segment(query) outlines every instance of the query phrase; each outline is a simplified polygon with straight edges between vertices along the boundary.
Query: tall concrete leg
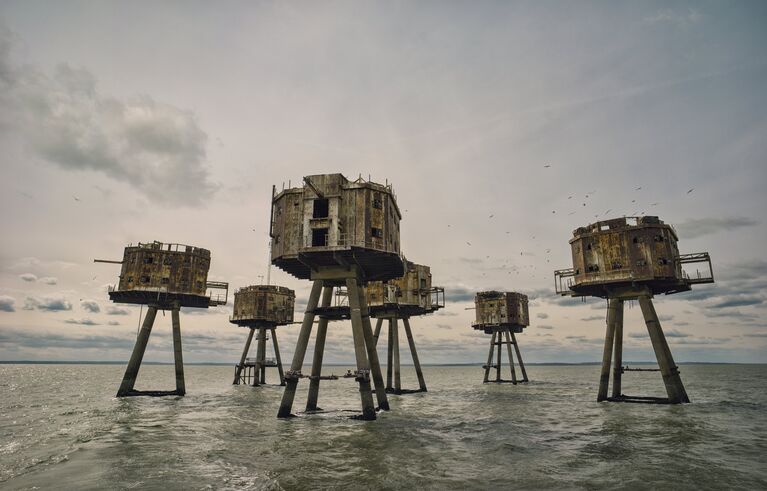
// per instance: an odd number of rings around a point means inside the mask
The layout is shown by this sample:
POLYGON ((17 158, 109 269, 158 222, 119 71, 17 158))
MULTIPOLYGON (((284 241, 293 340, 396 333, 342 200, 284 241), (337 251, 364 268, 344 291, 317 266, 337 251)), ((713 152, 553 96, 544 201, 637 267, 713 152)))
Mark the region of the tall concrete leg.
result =
POLYGON ((427 390, 423 374, 417 352, 408 318, 404 316, 403 321, 414 365, 419 384, 420 391, 426 392, 427 390))
POLYGON ((502 334, 503 333, 499 332, 497 337, 496 346, 497 350, 496 355, 496 382, 501 382, 501 378, 502 358, 501 360, 502 352, 501 348, 502 344, 502 334))
POLYGON ((122 397, 127 396, 133 390, 153 325, 157 311, 157 307, 149 306, 138 336, 121 384, 116 397, 122 397))
MULTIPOLYGON (((306 408, 307 411, 311 411, 318 410, 317 404, 322 364, 328 324, 328 318, 321 317, 318 324, 318 329, 316 335, 309 390, 306 408)), ((325 287, 323 290, 321 303, 321 307, 329 307, 332 299, 333 287, 325 287)))
POLYGON ((401 373, 400 356, 398 332, 399 328, 398 321, 398 317, 393 317, 393 359, 394 381, 393 393, 397 394, 401 393, 401 373))
POLYGON ((393 324, 393 319, 389 318, 388 321, 388 337, 387 360, 387 375, 386 388, 391 391, 392 387, 392 377, 393 369, 392 371, 393 351, 393 333, 394 329, 393 324))
POLYGON ((273 347, 280 381, 280 385, 283 386, 285 385, 284 374, 276 335, 276 331, 275 327, 270 329, 273 342, 273 347))
POLYGON ((370 366, 367 357, 367 353, 359 298, 359 294, 357 288, 357 280, 349 277, 346 281, 349 301, 356 361, 357 364, 359 388, 361 399, 362 412, 361 419, 366 420, 372 420, 376 419, 375 407, 371 389, 370 378, 370 366))
POLYGON ((240 362, 236 368, 234 382, 233 380, 233 385, 239 385, 241 378, 242 371, 246 361, 247 355, 249 351, 253 336, 254 336, 255 328, 249 328, 249 332, 241 358, 240 362))
POLYGON ((383 320, 384 319, 381 318, 377 319, 376 326, 374 334, 374 342, 377 347, 377 345, 380 334, 382 328, 383 320))
POLYGON ((255 369, 255 375, 253 383, 254 387, 265 383, 265 357, 266 335, 266 327, 262 326, 258 329, 256 366, 255 369))
POLYGON ((600 376, 600 382, 597 401, 599 402, 607 399, 608 388, 610 376, 610 372, 612 357, 612 353, 614 342, 615 322, 617 311, 618 299, 608 299, 608 310, 606 332, 603 353, 603 357, 600 376))
POLYGON ((489 352, 485 368, 483 383, 489 383, 489 373, 491 366, 493 354, 495 346, 496 336, 497 333, 494 331, 491 338, 489 352))
POLYGON ((522 382, 529 382, 528 378, 524 364, 516 338, 515 334, 512 331, 510 334, 515 350, 517 358, 520 368, 522 376, 522 382))
POLYGON ((176 305, 172 310, 172 326, 173 336, 174 356, 176 387, 176 392, 181 396, 185 395, 185 384, 183 362, 181 337, 179 311, 180 307, 176 305))
POLYGON ((317 306, 322 288, 322 280, 315 280, 313 284, 299 335, 290 369, 285 376, 286 385, 278 412, 278 418, 286 418, 291 416, 292 407, 299 378, 298 377, 302 367, 315 316, 315 310, 317 306))
POLYGON ((513 357, 512 352, 512 341, 509 330, 504 332, 506 340, 507 346, 507 351, 509 362, 512 379, 512 383, 516 385, 517 384, 517 380, 513 357))
POLYGON ((375 390, 377 402, 381 410, 389 410, 389 406, 384 383, 381 371, 380 363, 376 346, 377 340, 374 339, 372 329, 369 310, 365 294, 363 289, 358 287, 358 293, 361 312, 363 332, 365 340, 366 348, 375 390))
POLYGON ((688 403, 690 402, 680 377, 679 372, 672 355, 664 335, 658 318, 651 299, 649 296, 640 296, 638 299, 652 343, 667 392, 669 402, 674 403, 688 403))
POLYGON ((618 299, 615 323, 614 353, 613 374, 612 397, 617 398, 621 397, 622 362, 623 330, 623 321, 624 301, 618 299))

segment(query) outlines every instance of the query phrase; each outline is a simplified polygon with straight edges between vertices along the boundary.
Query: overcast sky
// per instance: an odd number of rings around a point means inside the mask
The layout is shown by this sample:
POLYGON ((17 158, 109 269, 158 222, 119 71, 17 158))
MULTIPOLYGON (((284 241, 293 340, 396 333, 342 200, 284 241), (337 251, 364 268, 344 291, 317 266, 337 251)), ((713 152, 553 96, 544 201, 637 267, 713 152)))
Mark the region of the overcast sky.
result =
MULTIPOLYGON (((489 338, 471 328, 473 292, 493 288, 530 294, 531 326, 518 338, 525 361, 598 361, 604 334, 605 302, 564 299, 553 292, 553 270, 571 266, 569 241, 575 228, 602 219, 641 214, 657 215, 679 231, 681 253, 710 251, 717 282, 682 294, 657 297, 655 304, 677 361, 767 362, 767 263, 765 259, 767 191, 767 2, 428 2, 49 2, 4 0, 0 7, 0 360, 127 360, 135 338, 140 308, 109 303, 105 287, 116 282, 120 266, 93 263, 94 258, 119 259, 126 244, 156 240, 201 246, 212 250, 211 280, 229 281, 231 289, 263 281, 268 261, 268 227, 271 186, 299 182, 303 175, 336 172, 393 183, 402 213, 401 244, 410 261, 431 265, 435 284, 446 288, 448 307, 435 315, 411 320, 422 362, 480 362, 486 355, 489 338)), ((185 361, 236 362, 247 332, 227 322, 232 306, 182 314, 185 361)), ((625 360, 654 360, 638 306, 626 311, 625 360)), ((327 362, 353 361, 350 325, 337 322, 329 331, 327 362)), ((146 360, 171 361, 170 315, 158 317, 146 360)), ((271 282, 296 289, 300 310, 311 286, 272 268, 271 282)), ((284 359, 290 360, 299 326, 279 328, 284 359)))

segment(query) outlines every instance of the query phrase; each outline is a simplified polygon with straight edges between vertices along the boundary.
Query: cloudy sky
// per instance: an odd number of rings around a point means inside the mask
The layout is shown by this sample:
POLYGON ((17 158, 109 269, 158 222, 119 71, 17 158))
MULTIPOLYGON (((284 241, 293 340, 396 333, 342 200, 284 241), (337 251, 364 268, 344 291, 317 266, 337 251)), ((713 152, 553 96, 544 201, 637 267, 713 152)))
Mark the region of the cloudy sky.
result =
MULTIPOLYGON (((139 308, 109 303, 105 288, 116 281, 120 266, 93 263, 93 258, 120 259, 125 244, 156 240, 196 245, 212 250, 211 280, 228 281, 233 288, 260 282, 267 271, 270 186, 298 182, 303 175, 339 172, 393 183, 403 213, 401 246, 410 260, 431 265, 435 283, 447 288, 447 309, 412 322, 422 362, 480 362, 489 339, 471 329, 473 294, 477 290, 502 289, 530 294, 531 325, 519 338, 525 361, 598 361, 604 332, 605 301, 584 302, 554 295, 552 270, 571 266, 568 241, 575 228, 607 217, 654 214, 678 228, 681 252, 711 252, 717 283, 655 301, 677 361, 767 362, 767 259, 765 255, 767 190, 767 2, 330 2, 49 2, 5 0, 0 5, 0 360, 126 360, 139 323, 139 308)), ((246 332, 228 323, 229 307, 183 314, 185 361, 236 362, 246 332)), ((626 310, 626 360, 653 359, 638 306, 626 310)), ((329 329, 328 362, 352 361, 350 325, 338 323, 329 329)), ((169 315, 158 317, 146 360, 172 360, 169 315)), ((272 282, 295 289, 302 307, 310 286, 272 268, 272 282)), ((280 328, 283 355, 289 360, 299 327, 280 328)))

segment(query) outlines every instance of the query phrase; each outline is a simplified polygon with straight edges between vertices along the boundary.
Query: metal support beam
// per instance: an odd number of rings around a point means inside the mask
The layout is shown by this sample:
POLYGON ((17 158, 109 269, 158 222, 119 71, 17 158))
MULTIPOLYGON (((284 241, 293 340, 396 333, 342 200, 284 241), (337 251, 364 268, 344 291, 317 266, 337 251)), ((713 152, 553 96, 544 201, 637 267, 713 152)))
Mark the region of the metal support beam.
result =
MULTIPOLYGON (((310 382, 309 391, 306 408, 307 411, 314 411, 319 409, 317 405, 323 357, 327 331, 328 319, 324 317, 320 317, 317 333, 315 339, 315 343, 310 382)), ((326 308, 330 306, 332 299, 333 287, 325 286, 322 293, 321 307, 326 308)))
POLYGON ((378 341, 382 327, 383 322, 383 318, 378 318, 376 324, 376 326, 374 334, 374 343, 376 347, 378 342, 378 341))
POLYGON ((496 382, 501 382, 501 356, 502 352, 501 348, 502 338, 502 334, 499 330, 498 333, 496 347, 497 351, 496 352, 496 382))
POLYGON ((510 334, 515 350, 517 358, 520 368, 522 376, 522 382, 527 382, 529 381, 524 364, 516 338, 515 333, 511 332, 510 334))
POLYGON ((120 387, 116 397, 123 397, 128 395, 134 388, 140 366, 142 361, 157 312, 157 307, 153 306, 149 306, 137 339, 120 387))
POLYGON ((489 383, 489 371, 490 371, 495 344, 497 332, 493 331, 490 343, 490 347, 488 356, 485 368, 483 383, 489 383))
POLYGON ((392 377, 393 371, 392 367, 393 357, 393 335, 394 326, 393 319, 389 317, 388 322, 388 337, 387 360, 387 375, 386 388, 390 390, 392 389, 392 377))
POLYGON ((180 307, 177 303, 172 310, 172 332, 174 352, 175 375, 176 383, 176 390, 179 396, 185 395, 185 385, 183 361, 180 324, 179 311, 180 307))
MULTIPOLYGON (((509 362, 512 379, 512 383, 516 385, 517 384, 517 380, 513 357, 512 352, 512 341, 510 331, 505 329, 504 333, 507 343, 507 351, 509 362)), ((499 348, 500 351, 500 345, 499 348)))
POLYGON ((285 385, 285 381, 283 368, 280 355, 276 333, 276 329, 272 326, 271 332, 273 343, 273 347, 275 356, 275 360, 277 365, 280 382, 281 387, 285 385))
POLYGON ((359 298, 360 308, 364 338, 373 381, 378 405, 381 410, 389 410, 389 406, 384 383, 381 371, 380 363, 376 346, 377 341, 373 336, 369 310, 366 299, 364 289, 358 287, 357 291, 359 298))
POLYGON ((278 418, 286 418, 291 416, 292 407, 298 382, 298 376, 302 367, 315 316, 314 310, 317 308, 322 287, 322 281, 315 280, 312 287, 303 321, 297 342, 290 370, 286 376, 286 388, 285 388, 278 413, 278 418))
POLYGON ((421 391, 426 392, 427 390, 423 374, 417 352, 412 333, 408 317, 403 317, 403 321, 409 346, 413 360, 414 366, 419 383, 419 387, 421 391))
POLYGON ((265 355, 266 347, 266 326, 260 326, 259 328, 257 350, 256 365, 255 372, 256 372, 253 383, 253 386, 266 383, 265 376, 266 366, 265 368, 266 353, 265 355))
POLYGON ((615 323, 614 352, 613 374, 612 395, 613 398, 618 398, 621 396, 622 360, 623 333, 623 324, 624 302, 623 300, 617 300, 615 323))
POLYGON ((662 328, 650 297, 645 295, 637 297, 638 299, 651 340, 666 389, 669 401, 672 403, 690 403, 689 399, 687 395, 679 374, 678 368, 675 363, 669 347, 663 333, 662 328))
POLYGON ((364 420, 376 420, 376 413, 371 389, 370 378, 370 368, 367 353, 360 304, 360 300, 356 278, 347 278, 346 281, 347 290, 349 294, 350 316, 351 316, 353 337, 357 367, 360 396, 361 398, 362 414, 360 418, 364 420))
POLYGON ((240 383, 242 371, 246 361, 247 355, 249 351, 253 336, 254 336, 255 328, 249 328, 249 332, 242 355, 239 364, 236 368, 234 380, 232 385, 239 385, 240 383))
POLYGON ((617 312, 617 306, 620 299, 610 298, 608 301, 608 312, 606 324, 606 332, 603 351, 603 356, 600 375, 600 382, 597 400, 598 402, 606 400, 607 398, 613 347, 614 343, 615 323, 617 312))

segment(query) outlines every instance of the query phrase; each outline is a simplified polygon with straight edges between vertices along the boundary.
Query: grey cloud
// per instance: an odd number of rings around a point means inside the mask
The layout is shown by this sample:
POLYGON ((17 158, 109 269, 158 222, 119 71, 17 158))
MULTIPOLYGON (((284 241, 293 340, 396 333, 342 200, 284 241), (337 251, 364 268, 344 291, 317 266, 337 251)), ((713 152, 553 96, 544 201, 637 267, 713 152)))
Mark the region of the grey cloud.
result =
POLYGON ((536 327, 539 329, 551 330, 554 329, 554 326, 548 325, 537 325, 536 327))
POLYGON ((99 305, 96 301, 92 300, 82 300, 80 303, 81 307, 85 310, 92 313, 99 313, 101 309, 99 305))
POLYGON ((445 286, 445 295, 446 301, 453 302, 464 302, 473 301, 476 293, 475 291, 463 286, 457 285, 459 286, 445 286))
POLYGON ((37 276, 31 273, 27 273, 19 275, 19 278, 26 282, 34 282, 38 280, 37 276))
POLYGON ((696 238, 722 231, 754 226, 759 225, 759 221, 746 217, 729 217, 727 218, 708 218, 692 219, 679 223, 675 226, 680 238, 689 239, 696 238))
POLYGON ((130 315, 131 312, 128 309, 119 307, 110 306, 106 308, 106 314, 109 315, 130 315))
POLYGON ((76 319, 69 318, 71 319, 66 319, 64 322, 68 324, 74 324, 78 325, 93 326, 98 325, 100 324, 88 318, 76 319))
POLYGON ((132 348, 135 342, 135 336, 129 337, 108 336, 96 334, 92 334, 49 332, 45 333, 31 332, 21 329, 1 329, 0 334, 0 346, 10 347, 41 348, 51 347, 55 348, 90 349, 97 348, 103 349, 114 348, 122 348, 127 350, 132 348))
POLYGON ((118 321, 108 321, 108 323, 107 324, 111 326, 117 326, 122 324, 118 321))
POLYGON ((546 313, 540 312, 536 314, 536 317, 540 319, 546 319, 550 316, 546 313))
POLYGON ((605 320, 605 317, 600 315, 593 315, 595 316, 591 316, 579 319, 582 321, 595 321, 599 320, 600 321, 605 320))
POLYGON ((48 285, 55 285, 58 283, 58 279, 55 277, 40 277, 38 281, 48 285))
POLYGON ((447 324, 437 324, 434 326, 440 329, 449 329, 447 330, 453 329, 453 327, 447 324))
POLYGON ((14 312, 15 310, 14 303, 15 305, 15 299, 12 297, 4 295, 0 295, 0 311, 5 312, 14 312))
POLYGON ((52 77, 27 66, 15 65, 10 58, 9 40, 0 35, 0 89, 4 94, 0 99, 0 128, 15 128, 38 156, 67 170, 79 171, 88 170, 103 173, 115 180, 127 183, 155 202, 177 205, 198 206, 213 194, 215 187, 210 181, 206 164, 206 135, 200 128, 193 113, 154 100, 147 95, 122 100, 98 94, 95 77, 85 69, 59 65, 52 77))
POLYGON ((458 316, 458 314, 457 313, 446 310, 443 309, 436 312, 434 315, 439 316, 458 316))
POLYGON ((666 337, 671 338, 681 338, 688 337, 691 335, 677 330, 671 329, 668 330, 664 330, 664 333, 666 337))
POLYGON ((707 305, 707 307, 716 309, 734 307, 757 305, 761 304, 765 301, 763 297, 752 295, 734 295, 730 296, 724 297, 712 305, 707 305))
POLYGON ((72 305, 65 297, 49 297, 27 297, 23 309, 26 310, 33 310, 53 312, 56 311, 65 311, 72 310, 72 305))
POLYGON ((759 332, 757 333, 749 333, 743 335, 746 337, 766 337, 767 339, 767 332, 759 332))

